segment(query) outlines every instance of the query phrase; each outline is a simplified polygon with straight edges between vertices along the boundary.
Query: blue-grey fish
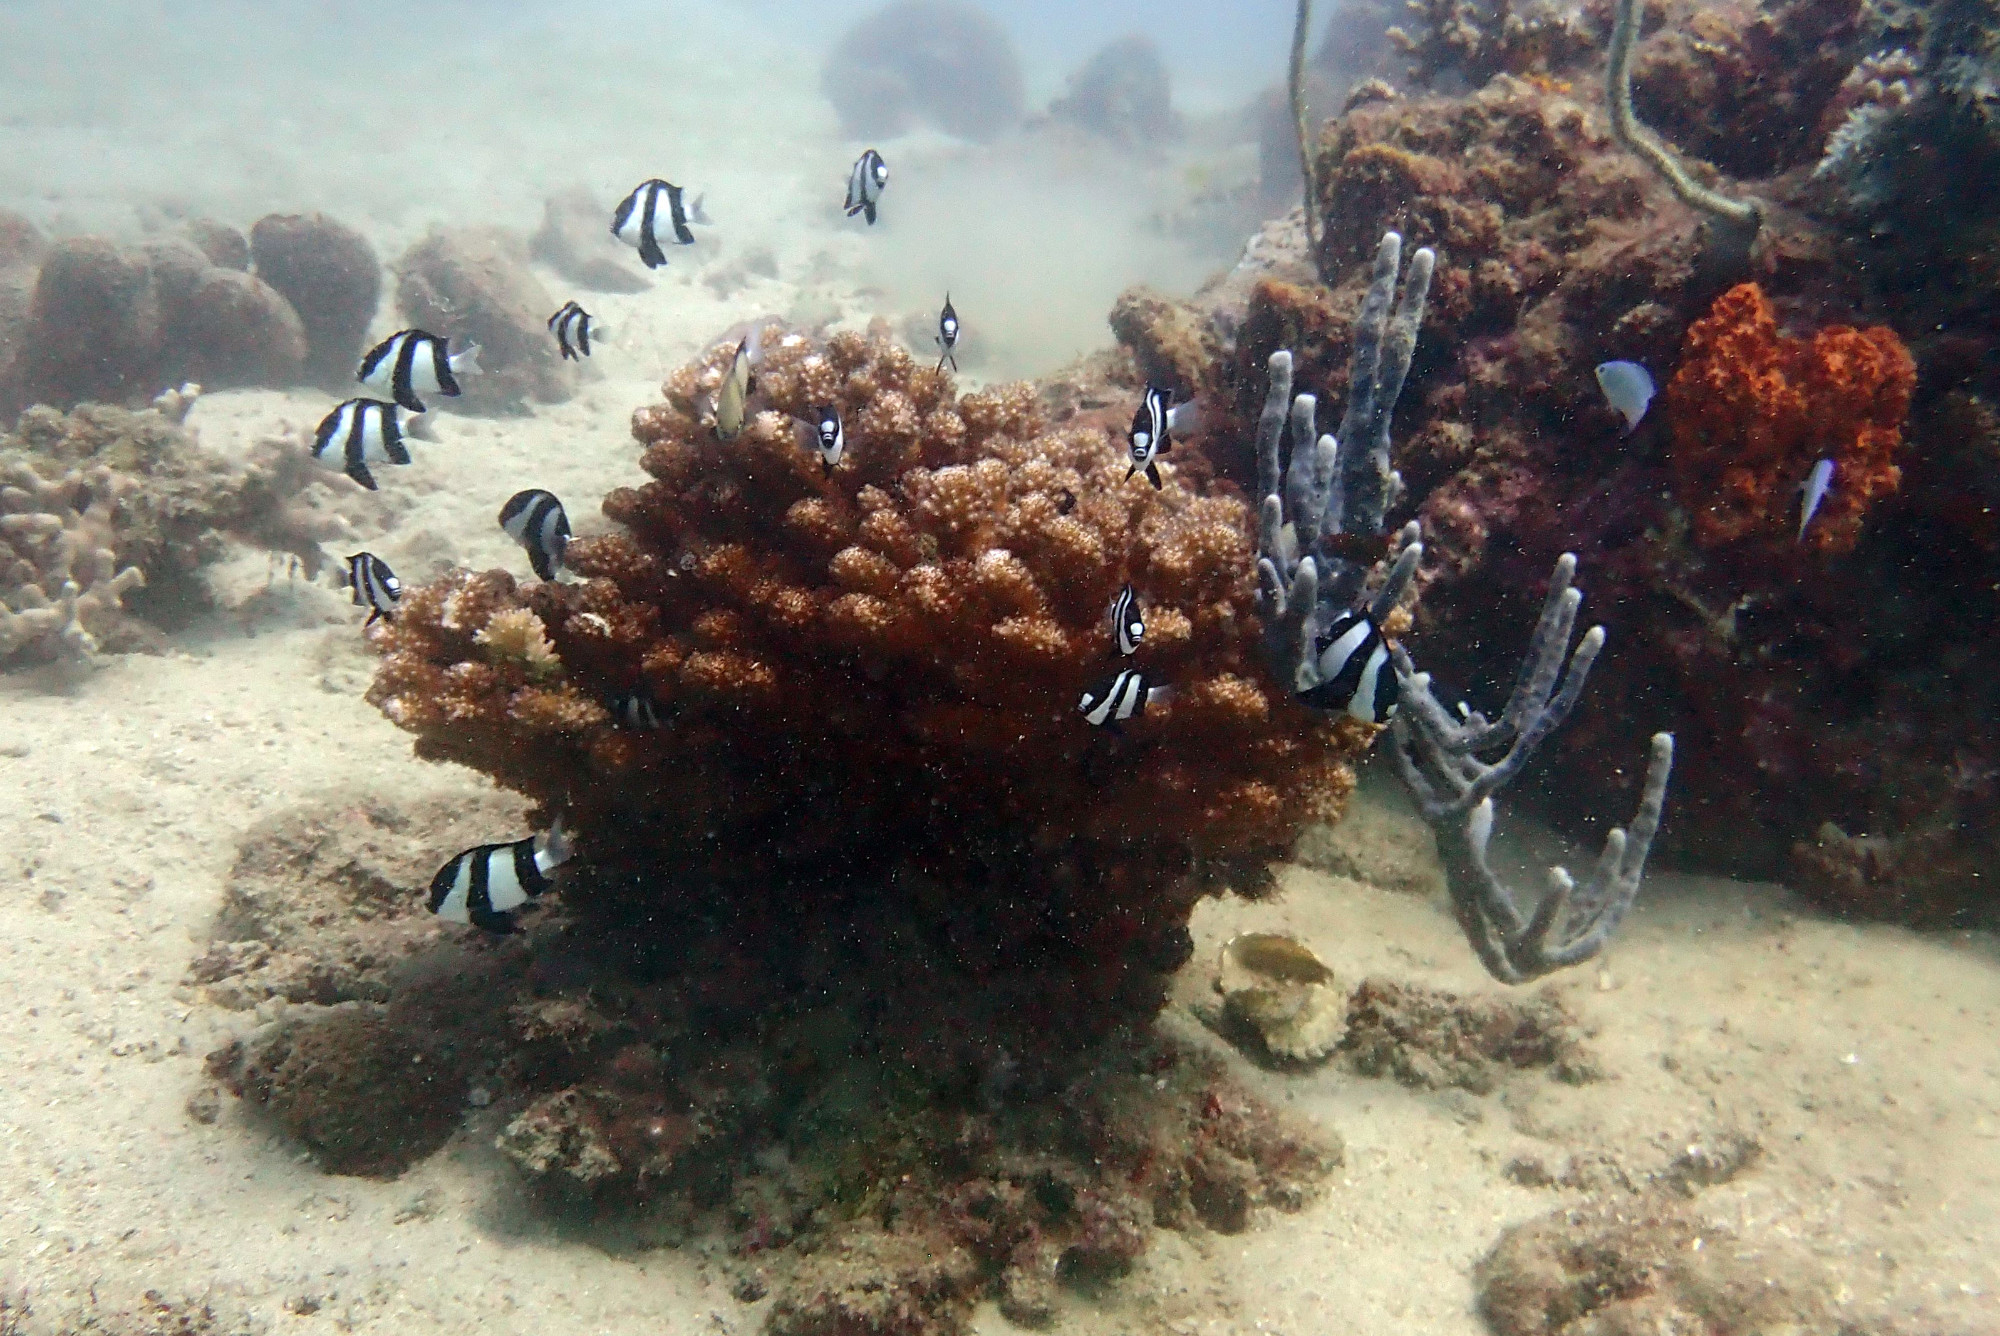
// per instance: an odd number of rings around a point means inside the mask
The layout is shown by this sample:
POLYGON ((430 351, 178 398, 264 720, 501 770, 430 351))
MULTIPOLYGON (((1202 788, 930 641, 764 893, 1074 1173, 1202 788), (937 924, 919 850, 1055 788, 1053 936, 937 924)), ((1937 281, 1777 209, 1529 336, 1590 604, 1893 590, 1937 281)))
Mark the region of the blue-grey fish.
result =
POLYGON ((421 396, 432 393, 454 398, 462 393, 459 378, 469 378, 482 372, 477 360, 481 347, 471 343, 456 354, 448 354, 447 340, 418 329, 405 329, 389 336, 363 356, 356 378, 365 388, 390 395, 400 407, 418 414, 427 408, 421 396))
POLYGON ((870 225, 877 221, 877 207, 882 191, 886 186, 889 174, 885 161, 876 149, 870 148, 864 152, 851 169, 845 203, 845 210, 848 218, 862 212, 870 225))
POLYGON ((1816 462, 1809 475, 1802 485, 1803 496, 1797 541, 1802 542, 1808 525, 1816 513, 1831 485, 1835 470, 1835 462, 1830 459, 1822 459, 1816 462))
POLYGON ((1120 724, 1143 713, 1148 704, 1164 702, 1170 695, 1170 689, 1153 684, 1142 670, 1127 668, 1119 671, 1105 681, 1085 690, 1077 708, 1091 725, 1105 728, 1115 734, 1121 732, 1120 724))
POLYGON ((592 355, 592 337, 605 338, 605 330, 577 301, 570 300, 547 320, 547 326, 558 341, 560 355, 567 360, 576 360, 592 355))
POLYGON ((554 580, 557 569, 562 567, 567 544, 571 535, 565 511, 559 499, 545 489, 527 489, 513 495, 499 512, 499 526, 528 552, 534 572, 544 581, 554 580))
POLYGON ((1134 589, 1128 581, 1110 604, 1110 614, 1117 646, 1121 654, 1129 656, 1136 652, 1143 638, 1145 630, 1143 615, 1134 589))
POLYGON ((941 372, 948 360, 954 372, 958 371, 954 351, 960 330, 959 319, 948 294, 939 317, 937 341, 941 349, 941 355, 937 368, 941 372))
POLYGON ((695 239, 689 223, 708 223, 699 197, 691 206, 683 205, 683 188, 660 179, 651 179, 642 183, 622 200, 615 211, 611 229, 612 234, 637 250, 642 261, 650 270, 662 267, 668 262, 661 243, 663 236, 678 244, 691 246, 695 239))
POLYGON ((392 402, 356 397, 341 403, 323 418, 316 429, 312 455, 330 462, 337 458, 345 474, 370 491, 379 489, 368 464, 386 462, 404 466, 411 462, 399 417, 400 407, 392 402))
POLYGON ((571 850, 567 834, 559 818, 545 835, 528 837, 511 843, 480 845, 460 852, 440 867, 430 883, 428 904, 432 913, 449 921, 469 924, 488 932, 504 935, 518 930, 512 912, 548 891, 554 884, 549 874, 570 858, 571 850))
POLYGON ((1365 611, 1356 610, 1339 617, 1320 636, 1316 646, 1320 684, 1298 694, 1301 701, 1315 709, 1343 712, 1362 723, 1386 724, 1397 709, 1399 685, 1379 629, 1365 611))
POLYGON ((369 607, 370 614, 364 626, 372 625, 377 619, 391 620, 402 595, 401 582, 385 561, 370 552, 363 551, 345 558, 346 573, 355 606, 369 607))
POLYGON ((1649 372, 1640 364, 1630 361, 1606 361, 1595 368, 1596 379, 1610 406, 1626 419, 1628 435, 1645 415, 1656 392, 1655 384, 1649 372))

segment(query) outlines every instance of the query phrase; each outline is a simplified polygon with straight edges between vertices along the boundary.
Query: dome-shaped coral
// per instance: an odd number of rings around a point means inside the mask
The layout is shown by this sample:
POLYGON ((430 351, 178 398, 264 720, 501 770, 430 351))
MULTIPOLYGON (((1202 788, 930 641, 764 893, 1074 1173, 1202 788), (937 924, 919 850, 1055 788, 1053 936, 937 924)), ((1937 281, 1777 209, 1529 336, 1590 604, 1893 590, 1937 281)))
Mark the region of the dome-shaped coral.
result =
POLYGON ((371 697, 418 738, 421 755, 461 760, 570 817, 592 865, 629 874, 590 883, 661 926, 718 910, 773 913, 867 885, 934 930, 958 968, 978 978, 1013 971, 1049 1006, 1058 995, 1121 1002, 1071 1024, 1105 1021, 1157 1005, 1159 976, 1182 958, 1187 912, 1204 889, 1259 887, 1307 818, 1334 814, 1353 783, 1346 762, 1368 730, 1323 722, 1262 684, 1252 601, 1249 516, 1238 499, 1199 495, 1169 472, 1163 490, 1127 478, 1123 444, 1101 429, 1048 430, 1028 386, 954 396, 949 379, 882 338, 768 334, 752 418, 734 441, 718 442, 700 410, 734 348, 721 348, 670 378, 665 401, 634 416, 647 483, 613 490, 603 505, 618 531, 572 542, 567 559, 579 582, 518 587, 504 573, 458 574, 407 595, 396 622, 373 633, 388 655, 371 697), (1179 693, 1112 735, 1080 717, 1081 692, 1131 663, 1179 693), (563 676, 548 681, 489 651, 493 625, 522 607, 544 626, 563 676), (1135 660, 1115 660, 1106 607, 1128 579, 1159 632, 1135 660), (829 402, 848 424, 846 457, 827 473, 799 425, 829 402), (643 690, 664 716, 658 730, 620 728, 601 703, 643 690))

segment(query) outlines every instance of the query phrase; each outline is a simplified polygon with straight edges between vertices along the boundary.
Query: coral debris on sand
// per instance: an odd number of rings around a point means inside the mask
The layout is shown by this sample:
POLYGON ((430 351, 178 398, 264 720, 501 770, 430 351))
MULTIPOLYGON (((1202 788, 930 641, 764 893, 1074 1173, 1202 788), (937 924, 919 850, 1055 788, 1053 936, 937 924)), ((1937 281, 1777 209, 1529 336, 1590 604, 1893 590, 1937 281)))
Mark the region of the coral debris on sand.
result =
MULTIPOLYGON (((602 1217, 626 1239, 673 1245, 697 1234, 722 1243, 739 1298, 775 1291, 770 1331, 868 1331, 893 1316, 908 1333, 958 1332, 974 1299, 992 1295, 1016 1321, 1045 1324, 1079 1291, 1122 1275, 1160 1228, 1241 1232, 1264 1210, 1297 1211, 1315 1197, 1343 1156, 1337 1138, 1301 1127, 1244 1094, 1219 1061, 1168 1039, 1123 1033, 1095 1046, 1041 1037, 1036 1048, 999 1049, 997 1017, 935 997, 922 1013, 906 979, 941 965, 908 919, 853 905, 793 933, 708 915, 649 938, 631 926, 620 936, 559 904, 516 937, 472 935, 423 913, 422 890, 439 848, 453 848, 518 822, 519 800, 474 791, 409 801, 345 795, 264 821, 243 840, 214 942, 188 974, 213 1002, 273 1019, 209 1055, 209 1076, 298 1139, 329 1172, 392 1175, 434 1151, 473 1107, 537 1197, 574 1220, 602 1217), (982 1061, 957 1061, 983 1041, 982 1061)), ((218 1117, 213 1091, 199 1091, 191 1116, 218 1117)))
POLYGON ((1770 303, 1754 283, 1731 288, 1688 332, 1683 357, 1665 393, 1673 440, 1667 455, 1677 496, 1692 517, 1696 541, 1706 546, 1750 539, 1792 541, 1800 526, 1799 486, 1820 459, 1833 462, 1835 484, 1802 534, 1804 543, 1820 551, 1843 552, 1855 547, 1867 509, 1900 484, 1901 431, 1915 383, 1915 366, 1901 340, 1891 329, 1832 327, 1804 339, 1781 336, 1770 303))
POLYGON ((208 602, 199 570, 224 554, 226 537, 296 557, 308 574, 316 574, 325 558, 319 543, 342 529, 341 519, 318 508, 306 494, 321 472, 294 440, 265 440, 240 464, 209 451, 183 422, 197 392, 191 388, 161 396, 154 407, 139 411, 88 403, 65 414, 44 406, 28 410, 0 444, 0 665, 54 659, 85 661, 97 652, 156 645, 160 628, 181 624, 208 602))
POLYGON ((1027 385, 954 396, 948 380, 880 337, 771 335, 757 378, 764 405, 734 442, 717 442, 697 403, 717 386, 734 348, 722 347, 671 378, 667 400, 634 416, 650 482, 606 497, 619 531, 569 544, 574 583, 519 585, 507 572, 459 573, 406 594, 395 624, 374 633, 386 659, 370 697, 417 738, 420 756, 464 762, 571 819, 597 876, 575 892, 581 905, 675 934, 703 915, 786 921, 858 895, 893 910, 968 987, 1014 995, 1013 1024, 1095 1032, 1157 1008, 1161 978, 1186 957, 1185 916, 1199 895, 1225 887, 1255 892, 1307 819, 1333 817, 1353 784, 1346 760, 1367 743, 1365 726, 1326 723, 1262 684, 1251 601, 1248 517, 1240 501, 1126 479, 1126 454, 1101 426, 1049 430, 1027 385), (1128 579, 1147 610, 1145 671, 1178 693, 1113 736, 1079 717, 1078 697, 1115 669, 1105 609, 1128 579), (561 667, 552 679, 478 641, 491 621, 525 611, 538 619, 561 667), (833 403, 846 421, 847 457, 827 475, 796 422, 833 403), (648 696, 664 721, 657 731, 619 726, 606 703, 634 691, 648 696))

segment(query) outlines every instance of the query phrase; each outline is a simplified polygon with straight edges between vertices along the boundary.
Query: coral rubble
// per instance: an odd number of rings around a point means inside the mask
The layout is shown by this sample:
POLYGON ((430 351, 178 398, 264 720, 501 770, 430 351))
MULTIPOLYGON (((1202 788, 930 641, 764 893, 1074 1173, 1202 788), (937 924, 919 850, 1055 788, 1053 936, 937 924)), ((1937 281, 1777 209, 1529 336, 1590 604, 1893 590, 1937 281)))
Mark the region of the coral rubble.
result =
POLYGON ((339 518, 317 510, 306 492, 319 474, 294 441, 263 441, 244 462, 232 462, 203 447, 183 422, 194 393, 177 391, 144 411, 89 404, 64 414, 43 406, 28 410, 0 444, 0 602, 5 604, 0 664, 55 659, 86 661, 100 649, 128 649, 157 643, 160 627, 176 625, 207 602, 199 569, 221 555, 225 536, 290 555, 315 574, 325 558, 319 543, 340 530, 339 518))
POLYGON ((529 267, 526 248, 518 237, 499 228, 475 227, 436 231, 407 250, 395 264, 398 304, 407 321, 451 340, 454 346, 480 344, 482 375, 466 383, 454 406, 475 411, 522 411, 529 402, 556 402, 569 397, 576 375, 562 360, 545 324, 557 305, 529 267))
POLYGON ((1800 539, 1818 551, 1845 552, 1856 546, 1865 512, 1900 483, 1901 430, 1915 385, 1915 366, 1901 340, 1891 329, 1836 327, 1820 330, 1809 340, 1781 336, 1770 304, 1756 284, 1743 284, 1723 294, 1706 316, 1689 327, 1682 359, 1665 392, 1673 437, 1667 456, 1678 498, 1692 517, 1695 540, 1706 546, 1758 538, 1790 541, 1798 526, 1797 492, 1816 460, 1832 460, 1835 483, 1800 539))
POLYGON ((899 0, 858 21, 843 37, 822 70, 821 87, 839 115, 843 133, 856 138, 887 138, 924 125, 973 141, 988 141, 1018 126, 1024 111, 1023 74, 1011 39, 983 10, 959 0, 899 0))

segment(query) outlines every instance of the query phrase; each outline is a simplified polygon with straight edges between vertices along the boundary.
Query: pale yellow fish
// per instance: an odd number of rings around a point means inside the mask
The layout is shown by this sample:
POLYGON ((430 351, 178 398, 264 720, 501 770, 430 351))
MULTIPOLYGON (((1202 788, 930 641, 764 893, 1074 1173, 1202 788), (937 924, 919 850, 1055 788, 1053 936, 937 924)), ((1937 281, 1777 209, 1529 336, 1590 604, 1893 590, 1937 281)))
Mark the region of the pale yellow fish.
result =
POLYGON ((715 412, 717 438, 725 441, 734 439, 743 429, 751 386, 751 340, 746 337, 738 346, 731 365, 717 396, 715 412))

